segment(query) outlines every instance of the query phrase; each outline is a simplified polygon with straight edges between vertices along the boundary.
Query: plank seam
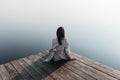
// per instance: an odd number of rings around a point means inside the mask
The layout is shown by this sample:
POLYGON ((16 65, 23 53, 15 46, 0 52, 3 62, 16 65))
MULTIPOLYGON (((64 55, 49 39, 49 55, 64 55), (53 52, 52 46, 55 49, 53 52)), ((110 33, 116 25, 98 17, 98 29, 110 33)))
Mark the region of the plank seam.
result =
MULTIPOLYGON (((80 70, 78 70, 84 73, 89 76, 90 77, 91 77, 95 79, 97 79, 92 76, 88 74, 85 73, 84 71, 80 70)), ((73 65, 67 64, 68 65, 74 68, 76 67, 71 66, 73 65)), ((68 68, 70 70, 73 72, 72 70, 68 68)), ((78 75, 80 76, 79 73, 78 75)), ((75 73, 75 72, 74 71, 74 73, 75 73)), ((77 74, 77 73, 76 72, 76 74, 77 74)), ((82 76, 81 75, 81 77, 82 77, 82 76)), ((83 78, 84 78, 84 77, 83 76, 83 78)))
POLYGON ((22 76, 17 70, 11 62, 10 63, 15 70, 20 76, 23 80, 25 79, 22 77, 22 76))
MULTIPOLYGON (((35 79, 26 71, 28 70, 25 70, 25 71, 33 80, 35 79)), ((24 67, 18 62, 18 63, 24 70, 24 67)), ((16 61, 15 62, 16 64, 16 61)), ((13 64, 13 66, 14 66, 14 65, 13 64)), ((23 77, 23 79, 24 79, 24 78, 23 77)))
MULTIPOLYGON (((34 64, 37 65, 39 67, 40 67, 40 69, 44 71, 45 73, 49 74, 48 72, 39 66, 38 64, 34 64)), ((50 73, 50 78, 51 77, 55 80, 55 79, 50 73)), ((27 58, 30 60, 30 58, 28 56, 27 58)), ((32 62, 33 62, 33 61, 32 60, 32 62)))
POLYGON ((77 59, 77 61, 82 63, 92 68, 94 68, 94 69, 103 73, 114 78, 119 79, 117 78, 116 77, 109 74, 105 72, 103 72, 103 71, 96 68, 92 66, 90 66, 90 65, 83 62, 77 59))

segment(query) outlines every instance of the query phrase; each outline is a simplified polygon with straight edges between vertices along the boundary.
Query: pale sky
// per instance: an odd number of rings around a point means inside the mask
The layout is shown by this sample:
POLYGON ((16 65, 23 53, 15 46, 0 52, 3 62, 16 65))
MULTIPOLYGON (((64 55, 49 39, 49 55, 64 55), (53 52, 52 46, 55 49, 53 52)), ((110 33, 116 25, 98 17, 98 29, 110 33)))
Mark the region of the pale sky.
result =
POLYGON ((103 25, 115 25, 120 26, 120 0, 0 0, 0 24, 3 23, 16 23, 14 22, 20 23, 24 23, 24 22, 28 23, 30 22, 34 23, 39 23, 39 21, 50 20, 58 20, 72 21, 76 21, 76 23, 80 23, 78 22, 85 23, 91 23, 103 25))

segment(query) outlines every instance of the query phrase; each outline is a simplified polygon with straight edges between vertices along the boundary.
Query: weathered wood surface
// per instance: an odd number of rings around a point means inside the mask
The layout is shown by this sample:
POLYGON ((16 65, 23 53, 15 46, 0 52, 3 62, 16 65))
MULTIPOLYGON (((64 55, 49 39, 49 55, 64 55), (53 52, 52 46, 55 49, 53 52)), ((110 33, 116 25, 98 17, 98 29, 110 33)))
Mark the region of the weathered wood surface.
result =
POLYGON ((46 50, 45 52, 41 52, 27 57, 18 59, 5 64, 1 64, 0 67, 0 80, 120 80, 120 71, 118 70, 116 70, 110 67, 100 63, 87 58, 76 54, 74 53, 70 53, 71 57, 76 58, 76 60, 68 61, 62 61, 46 63, 43 63, 42 60, 47 56, 48 52, 46 50))

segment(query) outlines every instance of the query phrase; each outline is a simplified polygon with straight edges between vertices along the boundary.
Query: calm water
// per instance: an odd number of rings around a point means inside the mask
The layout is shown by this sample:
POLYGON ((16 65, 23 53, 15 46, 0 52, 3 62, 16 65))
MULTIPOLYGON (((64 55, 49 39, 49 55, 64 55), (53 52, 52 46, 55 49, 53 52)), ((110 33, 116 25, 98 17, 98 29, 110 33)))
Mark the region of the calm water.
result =
POLYGON ((80 55, 85 56, 92 59, 117 69, 120 70, 120 62, 119 64, 120 58, 120 29, 119 27, 120 25, 119 20, 120 22, 120 17, 119 2, 110 1, 104 0, 96 1, 98 0, 92 0, 92 4, 89 0, 82 1, 78 0, 72 1, 74 0, 62 0, 58 1, 54 0, 53 1, 45 0, 38 1, 30 0, 25 0, 27 1, 22 0, 18 1, 16 0, 8 1, 10 0, 4 1, 1 0, 0 3, 0 56, 0 64, 8 62, 12 60, 30 55, 43 51, 50 49, 52 45, 51 44, 52 38, 56 38, 56 30, 59 26, 63 26, 65 29, 66 33, 66 37, 68 38, 70 45, 71 50, 76 53, 80 55), (114 5, 115 6, 109 9, 112 6, 110 5, 114 5))
MULTIPOLYGON (((120 40, 117 38, 120 36, 117 36, 119 32, 116 32, 118 30, 114 28, 112 29, 103 29, 94 27, 84 26, 80 25, 79 27, 69 26, 71 25, 67 25, 64 27, 66 31, 66 35, 68 38, 71 48, 72 51, 76 52, 76 53, 87 57, 95 60, 113 67, 119 69, 120 64, 119 63, 118 61, 120 60, 120 54, 119 56, 120 48, 119 50, 120 44, 119 45, 120 40), (114 31, 115 29, 115 32, 112 32, 114 31)), ((18 58, 26 56, 50 49, 52 45, 51 44, 51 40, 56 37, 56 29, 57 29, 56 25, 42 25, 38 26, 26 25, 15 25, 15 27, 8 25, 11 27, 5 27, 1 29, 3 29, 0 33, 0 55, 0 63, 4 63, 15 59, 18 58)))

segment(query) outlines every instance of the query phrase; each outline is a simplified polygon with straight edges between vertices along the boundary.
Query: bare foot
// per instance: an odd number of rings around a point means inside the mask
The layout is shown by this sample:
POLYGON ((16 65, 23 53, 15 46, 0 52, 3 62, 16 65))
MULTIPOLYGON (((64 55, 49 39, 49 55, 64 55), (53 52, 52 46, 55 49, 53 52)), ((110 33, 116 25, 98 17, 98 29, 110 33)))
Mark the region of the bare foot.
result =
POLYGON ((45 63, 46 63, 51 61, 45 60, 41 61, 45 63))

